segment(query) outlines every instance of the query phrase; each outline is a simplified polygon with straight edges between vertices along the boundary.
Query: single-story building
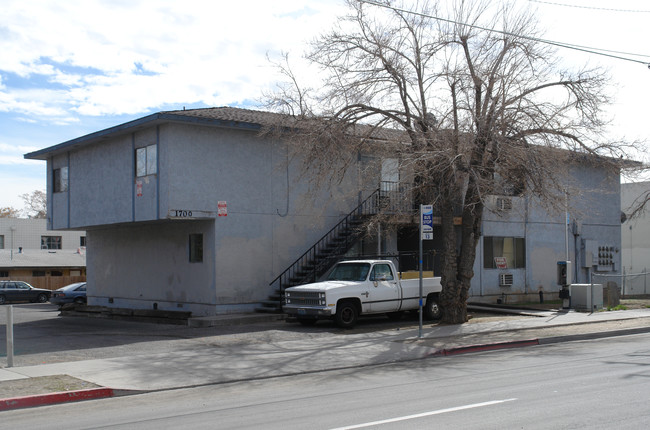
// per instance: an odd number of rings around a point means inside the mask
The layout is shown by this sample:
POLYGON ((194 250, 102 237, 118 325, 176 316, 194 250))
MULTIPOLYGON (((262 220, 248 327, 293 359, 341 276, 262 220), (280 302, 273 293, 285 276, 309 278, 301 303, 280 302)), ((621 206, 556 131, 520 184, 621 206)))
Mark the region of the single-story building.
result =
POLYGON ((85 246, 86 234, 82 231, 48 231, 46 219, 0 218, 0 280, 19 280, 27 282, 35 287, 53 290, 74 282, 85 281, 86 269, 86 250, 85 246))

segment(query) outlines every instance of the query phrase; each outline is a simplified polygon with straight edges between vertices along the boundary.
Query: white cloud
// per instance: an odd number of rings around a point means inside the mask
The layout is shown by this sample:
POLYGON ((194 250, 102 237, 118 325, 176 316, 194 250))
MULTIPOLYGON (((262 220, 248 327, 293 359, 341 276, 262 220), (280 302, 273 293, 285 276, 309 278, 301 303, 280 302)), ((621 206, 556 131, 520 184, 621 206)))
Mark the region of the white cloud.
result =
POLYGON ((0 27, 4 27, 5 37, 0 42, 0 70, 25 78, 39 77, 47 81, 44 85, 47 91, 30 93, 15 87, 4 88, 4 98, 10 101, 5 109, 28 114, 58 122, 69 121, 61 111, 83 115, 106 115, 139 113, 167 104, 233 104, 260 97, 262 89, 273 85, 265 53, 284 50, 303 51, 305 41, 313 36, 317 30, 328 28, 343 5, 340 1, 320 1, 300 2, 285 0, 271 2, 260 0, 244 2, 186 1, 131 1, 127 2, 73 1, 60 2, 8 0, 1 9, 0 27), (48 82, 62 87, 61 94, 46 88, 48 82))

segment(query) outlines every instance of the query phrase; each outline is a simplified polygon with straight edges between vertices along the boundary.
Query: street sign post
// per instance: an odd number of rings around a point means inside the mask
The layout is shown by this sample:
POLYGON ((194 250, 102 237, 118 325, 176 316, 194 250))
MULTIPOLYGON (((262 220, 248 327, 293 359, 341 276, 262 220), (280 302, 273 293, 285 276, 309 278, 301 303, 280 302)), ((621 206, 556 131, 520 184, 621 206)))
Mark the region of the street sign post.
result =
POLYGON ((433 240, 433 209, 432 205, 420 205, 420 229, 419 252, 419 333, 418 337, 422 338, 423 314, 423 240, 433 240))

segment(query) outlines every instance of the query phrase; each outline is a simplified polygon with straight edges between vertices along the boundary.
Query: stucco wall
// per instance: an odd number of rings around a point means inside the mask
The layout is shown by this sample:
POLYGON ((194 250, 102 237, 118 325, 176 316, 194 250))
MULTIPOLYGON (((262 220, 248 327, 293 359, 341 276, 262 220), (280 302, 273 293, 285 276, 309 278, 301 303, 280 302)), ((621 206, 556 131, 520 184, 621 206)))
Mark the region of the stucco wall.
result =
POLYGON ((212 313, 216 302, 214 261, 216 257, 213 242, 204 239, 203 263, 189 263, 189 234, 202 233, 205 239, 214 235, 214 223, 210 221, 176 221, 151 224, 139 224, 88 231, 87 277, 89 288, 89 305, 95 305, 134 308, 152 309, 155 302, 158 309, 190 311, 198 315, 212 313))
MULTIPOLYGON (((470 295, 475 298, 482 297, 488 300, 512 296, 529 295, 530 300, 536 299, 539 290, 555 295, 559 290, 556 278, 557 262, 566 259, 565 213, 562 209, 555 211, 543 207, 533 199, 512 197, 512 210, 504 212, 485 212, 482 233, 478 246, 470 295), (526 250, 526 269, 484 269, 484 238, 488 236, 516 237, 525 238, 526 250), (499 273, 509 273, 513 275, 513 287, 499 287, 499 273)), ((593 266, 588 253, 599 246, 611 246, 620 250, 620 207, 618 203, 620 188, 618 175, 612 174, 593 165, 570 165, 569 177, 566 181, 569 197, 559 196, 561 209, 567 204, 569 221, 568 236, 569 259, 573 265, 573 282, 580 283, 589 282, 594 273, 615 274, 621 271, 621 252, 613 252, 614 263, 611 269, 593 266)))
MULTIPOLYGON (((131 225, 111 224, 89 229, 88 274, 92 304, 120 307, 151 308, 155 301, 159 309, 191 309, 195 315, 250 310, 271 293, 269 283, 357 204, 357 180, 354 175, 344 178, 339 189, 313 192, 299 174, 298 164, 288 164, 286 148, 282 144, 259 138, 255 132, 182 124, 163 124, 157 131, 159 171, 132 196, 133 184, 119 181, 119 186, 127 191, 115 196, 131 225), (204 234, 204 244, 212 250, 201 265, 188 265, 187 238, 198 226, 204 234), (219 216, 219 202, 226 203, 227 216, 219 216), (158 219, 147 223, 155 212, 158 219)), ((118 139, 105 145, 102 152, 117 151, 115 157, 127 164, 134 148, 127 140, 118 139)), ((124 221, 119 214, 103 215, 103 219, 93 218, 93 211, 87 210, 78 216, 93 223, 124 221)), ((116 210, 112 205, 93 201, 107 211, 116 210)), ((146 141, 147 132, 141 132, 135 142, 146 141)), ((113 181, 98 176, 96 182, 113 181)), ((134 176, 131 169, 122 174, 134 176)))

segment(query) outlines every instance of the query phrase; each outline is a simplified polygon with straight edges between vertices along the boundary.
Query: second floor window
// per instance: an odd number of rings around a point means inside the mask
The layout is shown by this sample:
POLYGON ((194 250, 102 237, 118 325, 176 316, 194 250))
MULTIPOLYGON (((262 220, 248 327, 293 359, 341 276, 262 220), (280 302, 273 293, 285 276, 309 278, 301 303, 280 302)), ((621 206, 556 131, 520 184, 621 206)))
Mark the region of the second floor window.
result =
POLYGON ((53 189, 54 193, 64 192, 68 191, 68 167, 64 167, 53 170, 53 189))
POLYGON ((62 249, 62 240, 61 236, 41 236, 41 249, 54 249, 52 250, 62 249))
POLYGON ((136 177, 141 177, 149 175, 157 174, 157 148, 155 144, 144 147, 136 149, 136 177))

